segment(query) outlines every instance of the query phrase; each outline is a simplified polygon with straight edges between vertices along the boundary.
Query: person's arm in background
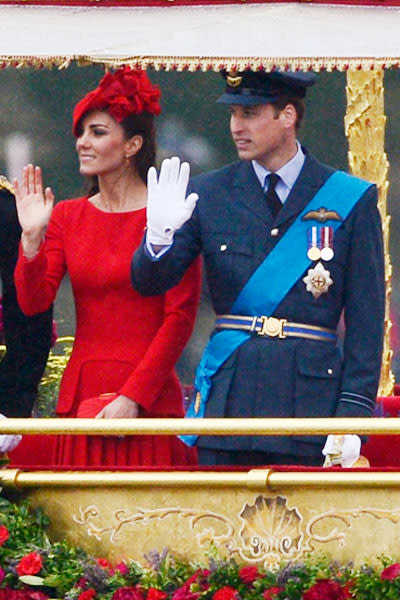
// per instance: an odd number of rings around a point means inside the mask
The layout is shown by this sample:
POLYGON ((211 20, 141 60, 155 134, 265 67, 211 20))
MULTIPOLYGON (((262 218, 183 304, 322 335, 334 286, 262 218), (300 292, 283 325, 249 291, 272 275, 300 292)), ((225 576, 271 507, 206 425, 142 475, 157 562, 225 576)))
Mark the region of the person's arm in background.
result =
POLYGON ((18 255, 18 249, 21 232, 16 213, 15 199, 10 185, 2 180, 0 185, 0 270, 2 285, 3 319, 6 353, 0 364, 0 413, 10 417, 29 417, 37 394, 37 389, 45 367, 51 345, 52 327, 52 307, 44 313, 29 317, 25 316, 18 305, 14 281, 14 271, 18 255))

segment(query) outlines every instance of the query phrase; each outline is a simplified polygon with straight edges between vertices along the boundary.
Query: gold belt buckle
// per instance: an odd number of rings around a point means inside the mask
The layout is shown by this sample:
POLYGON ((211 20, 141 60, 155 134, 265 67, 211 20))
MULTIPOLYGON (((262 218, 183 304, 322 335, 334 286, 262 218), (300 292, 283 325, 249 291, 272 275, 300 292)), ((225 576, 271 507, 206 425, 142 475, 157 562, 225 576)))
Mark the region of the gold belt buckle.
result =
POLYGON ((258 335, 273 337, 278 337, 282 339, 287 337, 283 330, 283 328, 287 321, 286 319, 280 319, 273 317, 262 316, 258 318, 262 321, 261 329, 260 327, 257 331, 258 335))

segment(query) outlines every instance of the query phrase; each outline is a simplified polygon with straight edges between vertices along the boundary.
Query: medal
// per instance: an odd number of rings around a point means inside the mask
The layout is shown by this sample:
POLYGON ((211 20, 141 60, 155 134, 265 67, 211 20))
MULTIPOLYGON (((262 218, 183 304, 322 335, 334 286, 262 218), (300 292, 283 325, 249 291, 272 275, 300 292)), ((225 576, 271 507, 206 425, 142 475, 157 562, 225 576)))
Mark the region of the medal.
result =
POLYGON ((320 259, 321 255, 321 252, 319 248, 314 246, 308 249, 307 256, 311 261, 316 261, 320 259))
POLYGON ((319 260, 321 256, 321 252, 319 246, 319 229, 315 226, 310 227, 307 232, 308 240, 308 247, 307 256, 311 261, 315 261, 319 260))
POLYGON ((306 285, 306 290, 312 294, 315 299, 318 299, 322 294, 327 292, 330 286, 333 282, 330 276, 330 272, 324 268, 324 267, 320 261, 315 267, 308 270, 307 276, 302 279, 306 285))
POLYGON ((333 244, 333 228, 328 226, 322 227, 322 240, 321 259, 325 261, 330 261, 334 257, 333 244))
POLYGON ((334 257, 334 253, 333 249, 329 247, 326 247, 321 250, 321 259, 325 261, 330 261, 334 257))

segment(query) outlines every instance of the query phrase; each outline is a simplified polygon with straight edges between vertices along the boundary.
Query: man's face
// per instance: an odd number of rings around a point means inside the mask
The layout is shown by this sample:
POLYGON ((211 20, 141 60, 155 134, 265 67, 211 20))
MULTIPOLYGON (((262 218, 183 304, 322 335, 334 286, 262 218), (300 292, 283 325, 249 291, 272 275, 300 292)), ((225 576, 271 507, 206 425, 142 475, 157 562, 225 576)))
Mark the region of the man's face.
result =
POLYGON ((272 104, 261 104, 257 105, 230 105, 230 111, 231 115, 230 124, 231 133, 240 159, 245 160, 255 160, 270 170, 275 170, 287 160, 287 155, 292 153, 295 142, 295 121, 296 115, 292 116, 294 109, 291 105, 278 112, 272 104))

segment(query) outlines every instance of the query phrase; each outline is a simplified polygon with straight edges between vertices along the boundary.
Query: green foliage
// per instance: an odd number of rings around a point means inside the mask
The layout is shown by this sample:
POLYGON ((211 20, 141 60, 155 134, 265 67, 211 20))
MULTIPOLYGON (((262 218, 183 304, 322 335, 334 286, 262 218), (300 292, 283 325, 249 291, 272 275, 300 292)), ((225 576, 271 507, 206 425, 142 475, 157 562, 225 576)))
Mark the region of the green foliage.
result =
MULTIPOLYGON (((65 541, 54 543, 50 542, 47 532, 49 520, 41 509, 31 510, 28 501, 25 500, 19 503, 13 503, 0 497, 0 525, 9 532, 9 537, 0 546, 0 564, 5 573, 2 587, 20 588, 22 581, 16 571, 16 566, 23 557, 31 553, 37 553, 43 559, 43 566, 40 572, 40 577, 30 576, 31 585, 35 587, 39 584, 56 588, 61 595, 67 592, 82 575, 82 561, 86 558, 86 554, 80 549, 69 546, 65 541)), ((26 583, 30 580, 25 577, 26 583)))
POLYGON ((0 497, 0 523, 5 526, 13 534, 8 538, 6 546, 0 546, 0 560, 11 552, 17 556, 29 552, 29 548, 38 547, 47 548, 50 543, 46 533, 49 522, 48 517, 39 509, 34 512, 30 511, 28 501, 23 501, 18 504, 11 503, 0 497))
POLYGON ((55 348, 50 351, 45 371, 39 386, 38 393, 38 397, 34 409, 34 417, 53 417, 55 414, 55 410, 58 397, 60 384, 63 373, 71 354, 74 338, 70 336, 58 338, 55 348))

